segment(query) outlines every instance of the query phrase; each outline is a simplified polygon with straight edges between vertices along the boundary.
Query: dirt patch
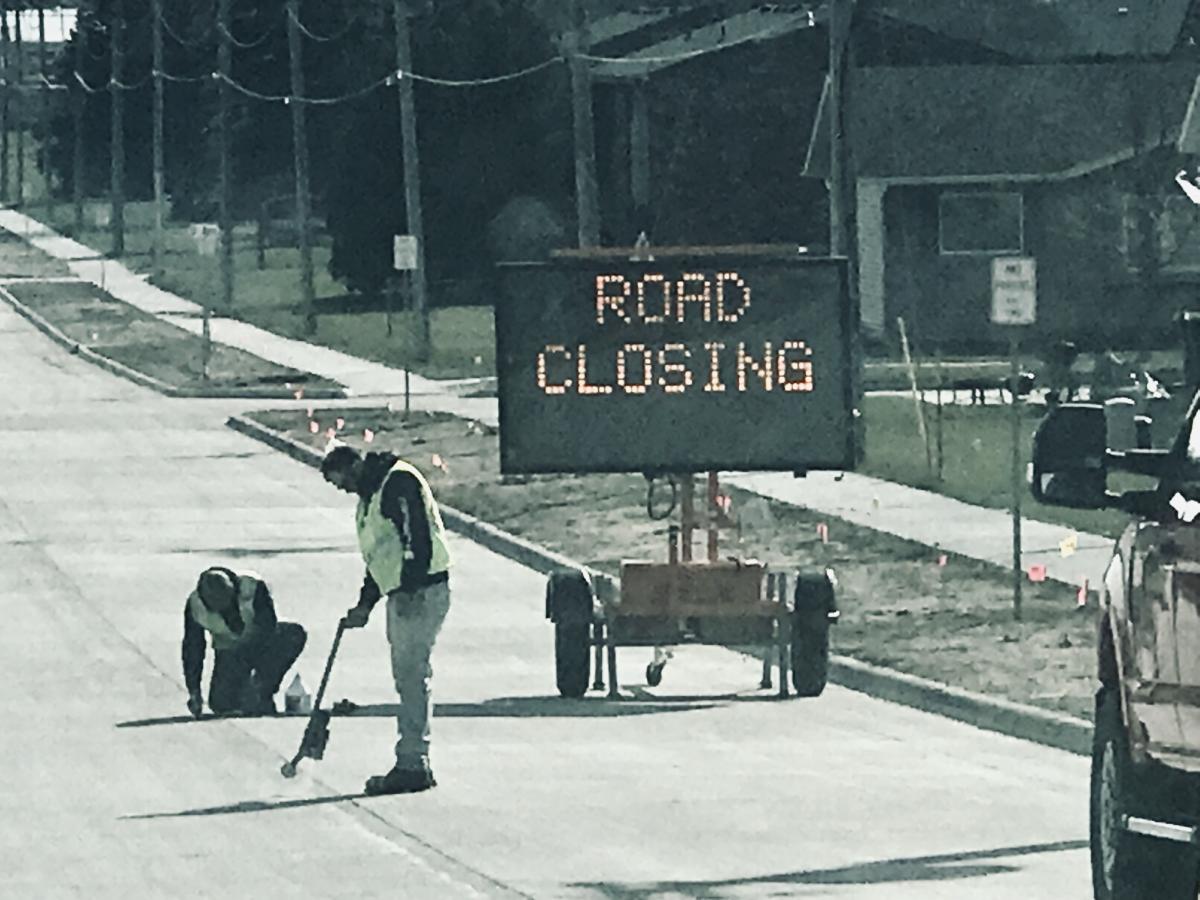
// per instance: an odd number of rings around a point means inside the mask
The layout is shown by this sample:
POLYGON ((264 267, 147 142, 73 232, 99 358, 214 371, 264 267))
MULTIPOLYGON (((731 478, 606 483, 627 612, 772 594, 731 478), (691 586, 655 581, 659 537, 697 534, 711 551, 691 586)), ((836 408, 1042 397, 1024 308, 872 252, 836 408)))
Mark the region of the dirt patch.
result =
POLYGON ((28 278, 69 277, 71 273, 68 265, 29 245, 21 234, 0 229, 0 278, 28 278))
MULTIPOLYGON (((723 486, 731 501, 731 514, 721 535, 722 554, 756 558, 783 569, 829 564, 837 572, 842 619, 834 634, 834 652, 964 688, 1090 718, 1094 685, 1094 613, 1077 607, 1075 589, 1055 583, 1024 584, 1022 622, 1012 619, 1011 573, 997 567, 861 527, 822 514, 723 486)), ((498 439, 493 428, 446 414, 412 413, 408 418, 386 409, 324 409, 257 412, 250 417, 316 449, 324 448, 331 428, 342 441, 365 449, 391 449, 421 468, 442 502, 615 576, 623 559, 666 559, 669 520, 648 517, 647 481, 639 475, 574 475, 503 478, 498 471, 498 439)), ((661 516, 669 506, 669 491, 656 490, 652 511, 661 516)), ((704 554, 703 533, 697 535, 696 554, 704 554)))
POLYGON ((208 365, 208 379, 204 379, 203 338, 171 325, 116 299, 93 285, 83 282, 14 282, 4 286, 14 297, 62 331, 68 338, 108 358, 172 386, 191 389, 245 389, 282 388, 287 385, 331 392, 341 387, 332 381, 266 361, 242 351, 213 342, 208 365))

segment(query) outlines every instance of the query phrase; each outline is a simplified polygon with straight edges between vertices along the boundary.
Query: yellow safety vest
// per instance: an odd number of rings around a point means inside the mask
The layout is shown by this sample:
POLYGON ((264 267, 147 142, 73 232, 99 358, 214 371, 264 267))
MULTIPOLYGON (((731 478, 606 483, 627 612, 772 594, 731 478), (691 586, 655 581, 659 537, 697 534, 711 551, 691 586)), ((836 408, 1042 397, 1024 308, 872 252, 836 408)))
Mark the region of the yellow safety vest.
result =
POLYGON ((242 632, 233 632, 222 615, 208 608, 200 598, 198 591, 194 590, 188 598, 188 603, 194 619, 211 634, 214 649, 221 650, 230 649, 246 638, 253 631, 254 615, 254 598, 262 579, 252 573, 235 576, 237 592, 236 598, 243 625, 242 632))
MULTIPOLYGON (((383 515, 381 508, 382 486, 369 497, 359 499, 356 515, 357 532, 360 546, 368 571, 382 593, 387 594, 397 589, 401 584, 404 566, 412 557, 412 551, 400 534, 394 522, 383 515)), ((451 563, 440 512, 433 498, 431 489, 418 469, 399 459, 388 472, 404 472, 416 477, 430 530, 431 554, 428 575, 447 572, 451 563)))

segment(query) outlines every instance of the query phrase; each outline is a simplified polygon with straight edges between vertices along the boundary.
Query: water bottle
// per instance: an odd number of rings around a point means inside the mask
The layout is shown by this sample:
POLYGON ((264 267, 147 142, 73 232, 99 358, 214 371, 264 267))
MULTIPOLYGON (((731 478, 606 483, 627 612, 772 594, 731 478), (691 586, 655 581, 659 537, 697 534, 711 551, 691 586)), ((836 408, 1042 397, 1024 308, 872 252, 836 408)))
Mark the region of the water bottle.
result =
POLYGON ((285 712, 290 713, 306 714, 311 712, 311 698, 304 685, 300 675, 296 673, 285 692, 285 712))

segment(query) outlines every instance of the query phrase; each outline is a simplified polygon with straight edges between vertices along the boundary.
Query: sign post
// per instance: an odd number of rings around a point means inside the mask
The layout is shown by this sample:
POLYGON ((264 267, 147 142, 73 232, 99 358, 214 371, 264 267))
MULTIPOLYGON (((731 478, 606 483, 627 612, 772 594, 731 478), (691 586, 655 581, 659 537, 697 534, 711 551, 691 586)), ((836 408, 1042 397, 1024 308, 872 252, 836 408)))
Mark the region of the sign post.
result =
POLYGON ((1036 319, 1036 262, 1033 258, 1007 257, 993 259, 992 264, 992 323, 1009 326, 1011 419, 1012 425, 1012 482, 1013 600, 1014 618, 1019 621, 1022 615, 1021 512, 1020 502, 1021 497, 1020 410, 1018 399, 1019 376, 1019 327, 1033 324, 1036 319))
MULTIPOLYGON (((415 235, 408 234, 402 235, 396 234, 393 241, 393 268, 398 271, 407 271, 415 274, 419 267, 418 241, 415 235)), ((409 368, 406 364, 404 371, 404 418, 408 418, 410 410, 410 387, 409 368)), ((392 334, 391 299, 392 293, 389 293, 389 304, 387 316, 387 325, 388 335, 392 334)), ((419 314, 424 314, 421 310, 417 310, 419 314)))

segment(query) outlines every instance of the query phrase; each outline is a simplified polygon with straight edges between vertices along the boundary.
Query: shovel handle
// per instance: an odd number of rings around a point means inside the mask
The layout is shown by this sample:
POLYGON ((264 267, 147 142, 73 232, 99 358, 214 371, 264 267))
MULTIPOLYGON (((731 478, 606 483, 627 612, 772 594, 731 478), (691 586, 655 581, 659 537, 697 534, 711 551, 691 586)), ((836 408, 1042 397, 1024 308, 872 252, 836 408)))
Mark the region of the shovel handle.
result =
POLYGON ((339 620, 338 626, 332 646, 326 662, 324 670, 317 694, 314 700, 314 713, 318 710, 322 701, 331 671, 334 659, 340 644, 341 639, 346 627, 344 620, 339 620))
MULTIPOLYGON (((310 734, 313 725, 320 713, 320 707, 343 632, 346 626, 343 619, 339 624, 324 670, 317 694, 315 698, 312 712, 298 751, 294 757, 282 765, 280 770, 282 775, 287 778, 295 777, 300 760, 305 757, 310 746, 310 734)), ((320 752, 323 753, 323 744, 320 752)))

